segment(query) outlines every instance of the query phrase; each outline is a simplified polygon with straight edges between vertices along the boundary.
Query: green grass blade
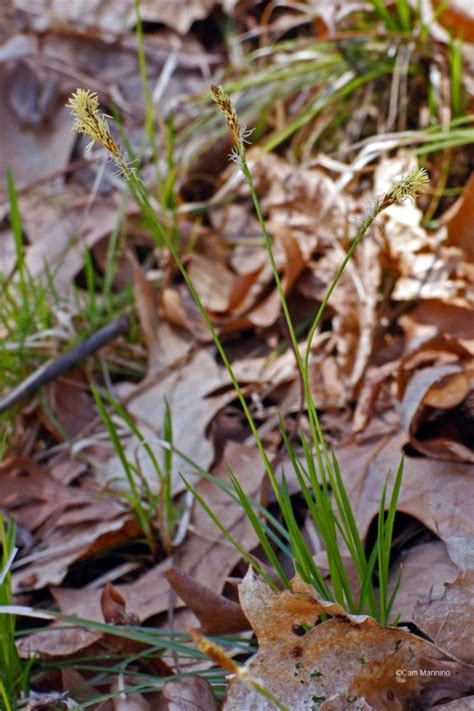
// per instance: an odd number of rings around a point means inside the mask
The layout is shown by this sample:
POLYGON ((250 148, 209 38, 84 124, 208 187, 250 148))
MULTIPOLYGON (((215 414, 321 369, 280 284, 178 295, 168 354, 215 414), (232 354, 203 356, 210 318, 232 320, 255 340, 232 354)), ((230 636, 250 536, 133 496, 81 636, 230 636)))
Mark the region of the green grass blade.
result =
POLYGON ((200 505, 231 545, 239 552, 242 557, 267 583, 275 591, 277 587, 272 579, 267 576, 263 569, 249 553, 243 548, 224 526, 208 504, 200 495, 196 489, 183 477, 181 477, 188 491, 192 493, 193 497, 200 505))
POLYGON ((252 506, 249 498, 242 488, 237 478, 233 472, 229 469, 229 476, 239 499, 240 503, 256 534, 265 553, 273 568, 279 577, 285 587, 290 588, 289 581, 268 538, 264 527, 256 515, 252 506))
POLYGON ((22 304, 23 315, 26 316, 29 311, 29 293, 27 273, 25 258, 23 233, 14 178, 12 172, 9 168, 7 171, 7 187, 10 211, 10 218, 11 226, 14 238, 16 258, 16 266, 19 279, 19 287, 22 304))

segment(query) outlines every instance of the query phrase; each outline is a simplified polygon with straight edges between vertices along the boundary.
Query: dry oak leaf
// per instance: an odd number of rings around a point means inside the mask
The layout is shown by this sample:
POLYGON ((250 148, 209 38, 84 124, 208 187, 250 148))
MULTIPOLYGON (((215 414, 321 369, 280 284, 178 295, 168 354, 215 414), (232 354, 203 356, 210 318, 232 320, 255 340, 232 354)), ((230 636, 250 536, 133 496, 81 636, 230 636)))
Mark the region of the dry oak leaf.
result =
MULTIPOLYGON (((31 117, 36 110, 35 105, 40 102, 36 101, 42 94, 47 95, 48 90, 33 72, 23 71, 24 62, 15 62, 10 74, 2 67, 0 74, 0 123, 2 127, 2 149, 0 153, 0 170, 3 177, 7 168, 12 170, 16 186, 20 188, 45 176, 63 171, 67 164, 75 139, 70 128, 70 116, 68 110, 58 101, 52 101, 52 114, 49 120, 43 120, 38 112, 37 123, 33 125, 25 125, 18 117, 14 107, 24 105, 29 106, 25 111, 27 117, 31 117)), ((50 90, 54 93, 54 84, 50 90)))
MULTIPOLYGON (((253 628, 259 643, 259 651, 247 666, 249 676, 257 680, 285 706, 293 711, 322 708, 334 711, 354 709, 388 709, 427 708, 438 700, 448 701, 467 695, 472 688, 473 668, 446 655, 433 644, 402 629, 380 627, 371 617, 347 615, 338 604, 321 602, 310 587, 296 580, 292 591, 275 592, 249 571, 239 588, 241 605, 253 628), (441 674, 409 676, 408 672, 421 669, 441 674), (332 618, 314 627, 321 614, 332 618), (312 628, 305 633, 307 624, 312 628)), ((225 711, 270 711, 275 706, 252 687, 235 678, 230 685, 224 707, 225 711)))

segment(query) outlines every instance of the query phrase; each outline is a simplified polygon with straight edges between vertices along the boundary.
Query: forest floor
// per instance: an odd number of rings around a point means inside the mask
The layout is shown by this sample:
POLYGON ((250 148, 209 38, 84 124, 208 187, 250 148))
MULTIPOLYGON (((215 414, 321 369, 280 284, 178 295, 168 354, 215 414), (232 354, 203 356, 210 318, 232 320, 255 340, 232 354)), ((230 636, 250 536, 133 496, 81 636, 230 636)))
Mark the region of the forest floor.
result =
POLYGON ((445 2, 197 0, 111 0, 70 2, 9 0, 0 10, 0 203, 0 708, 200 711, 393 709, 474 709, 474 491, 474 17, 469 0, 445 2))

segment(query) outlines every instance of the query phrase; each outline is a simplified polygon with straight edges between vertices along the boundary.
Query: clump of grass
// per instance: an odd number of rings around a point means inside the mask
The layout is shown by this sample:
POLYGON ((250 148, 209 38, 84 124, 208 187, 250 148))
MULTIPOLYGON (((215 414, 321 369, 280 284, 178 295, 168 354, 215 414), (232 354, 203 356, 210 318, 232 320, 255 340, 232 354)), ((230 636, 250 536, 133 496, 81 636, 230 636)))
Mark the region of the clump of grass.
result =
POLYGON ((14 386, 48 359, 53 358, 80 342, 113 319, 133 302, 133 291, 129 289, 117 294, 113 293, 112 286, 117 263, 116 256, 123 214, 123 209, 119 214, 116 227, 112 233, 107 254, 105 271, 102 281, 97 278, 90 249, 84 250, 85 291, 74 285, 73 300, 60 299, 54 284, 54 275, 45 263, 45 271, 41 278, 34 278, 29 271, 25 255, 25 242, 14 179, 10 170, 7 176, 11 228, 14 237, 16 264, 14 273, 10 277, 0 273, 0 290, 2 294, 0 303, 0 394, 14 386), (101 288, 101 300, 97 299, 97 290, 101 288))
MULTIPOLYGON (((367 560, 357 528, 355 519, 334 452, 329 453, 319 422, 310 385, 310 356, 312 342, 330 298, 345 268, 363 237, 380 213, 393 203, 415 198, 427 186, 428 178, 425 169, 419 169, 404 177, 376 202, 362 224, 330 285, 309 331, 304 359, 302 357, 273 252, 271 240, 268 234, 258 198, 246 159, 245 140, 247 133, 240 123, 233 105, 220 87, 214 86, 212 92, 213 98, 224 114, 230 131, 233 145, 232 159, 237 163, 249 188, 272 269, 304 389, 312 440, 309 444, 303 436, 302 443, 306 468, 301 465, 282 427, 283 439, 313 521, 325 545, 330 573, 331 588, 325 583, 297 524, 285 479, 280 487, 273 476, 272 483, 280 510, 289 534, 289 542, 295 569, 305 581, 313 584, 317 591, 327 599, 333 598, 353 612, 368 611, 383 624, 387 624, 394 598, 387 600, 388 564, 392 539, 393 522, 403 471, 403 461, 399 467, 389 508, 388 519, 384 521, 386 484, 382 494, 379 534, 373 553, 367 560), (342 538, 357 572, 360 585, 359 600, 354 599, 348 572, 343 558, 338 536, 342 538), (377 606, 374 587, 372 583, 374 564, 378 559, 380 592, 377 606)), ((268 535, 258 518, 251 515, 251 504, 234 475, 232 481, 265 551, 270 547, 268 535)))
MULTIPOLYGON (((276 264, 271 243, 246 159, 245 142, 249 134, 239 120, 233 104, 221 88, 214 85, 212 92, 214 100, 223 112, 230 130, 233 147, 232 158, 238 164, 249 187, 276 284, 304 388, 311 432, 311 444, 302 438, 306 467, 301 466, 295 452, 283 430, 282 435, 311 515, 326 547, 330 572, 330 587, 324 580, 298 527, 285 479, 279 485, 242 391, 217 333, 190 279, 175 245, 155 215, 146 188, 135 171, 121 170, 158 244, 165 244, 181 273, 207 326, 226 368, 248 422, 267 474, 273 488, 286 528, 282 542, 256 514, 254 504, 240 487, 237 476, 230 474, 237 497, 249 518, 263 548, 284 586, 289 587, 289 581, 274 550, 274 544, 290 552, 295 568, 303 579, 313 584, 318 593, 345 606, 352 612, 367 610, 384 625, 388 623, 393 600, 387 598, 387 580, 394 519, 403 471, 403 462, 399 467, 391 496, 387 519, 385 515, 386 484, 381 496, 379 530, 376 544, 370 556, 366 558, 346 489, 333 452, 329 452, 320 425, 311 391, 309 375, 311 344, 331 295, 356 248, 381 211, 396 202, 415 198, 425 187, 428 181, 426 171, 420 169, 403 178, 375 203, 363 222, 329 288, 310 330, 304 360, 301 354, 276 264), (345 544, 359 577, 360 591, 358 600, 354 598, 339 536, 345 544), (373 571, 378 561, 380 596, 377 603, 373 581, 373 571)), ((91 97, 89 105, 75 100, 70 100, 76 123, 84 133, 89 126, 83 119, 94 115, 96 123, 105 120, 99 113, 96 99, 91 97)), ((241 547, 217 520, 208 506, 204 504, 209 514, 234 545, 242 552, 241 547)), ((105 135, 104 145, 108 147, 108 133, 104 128, 100 133, 94 122, 93 130, 88 132, 92 138, 99 141, 101 132, 105 135)), ((117 157, 115 144, 111 156, 122 167, 125 159, 117 157)), ((200 502, 204 503, 195 490, 188 484, 189 488, 200 502)), ((261 567, 246 555, 247 559, 261 572, 261 567)))

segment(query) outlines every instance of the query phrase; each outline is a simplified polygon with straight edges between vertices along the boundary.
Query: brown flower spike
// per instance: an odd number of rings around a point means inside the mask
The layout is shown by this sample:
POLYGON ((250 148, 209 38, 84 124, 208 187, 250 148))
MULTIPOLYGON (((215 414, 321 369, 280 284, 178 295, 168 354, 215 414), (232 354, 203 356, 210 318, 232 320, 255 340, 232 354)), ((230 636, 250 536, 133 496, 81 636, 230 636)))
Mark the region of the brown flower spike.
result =
POLYGON ((236 111, 232 103, 221 87, 216 85, 211 85, 211 96, 223 113, 230 130, 234 149, 238 151, 240 147, 242 134, 242 128, 239 122, 236 111))
POLYGON ((251 135, 252 131, 248 129, 240 123, 235 108, 230 99, 221 87, 216 85, 211 85, 211 92, 212 98, 223 113, 226 121, 230 130, 233 147, 231 159, 241 164, 244 159, 245 147, 246 139, 251 135))

